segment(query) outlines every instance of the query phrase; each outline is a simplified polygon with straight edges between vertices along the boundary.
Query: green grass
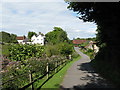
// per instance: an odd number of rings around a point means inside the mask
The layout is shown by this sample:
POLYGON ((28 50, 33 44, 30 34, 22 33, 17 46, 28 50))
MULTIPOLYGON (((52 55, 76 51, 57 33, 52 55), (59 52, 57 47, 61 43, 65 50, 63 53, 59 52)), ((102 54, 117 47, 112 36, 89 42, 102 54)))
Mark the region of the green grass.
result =
POLYGON ((72 61, 66 65, 66 66, 61 69, 63 70, 61 70, 56 74, 47 82, 41 87, 43 88, 49 88, 53 89, 54 88, 59 89, 61 82, 62 82, 65 75, 69 67, 76 61, 80 59, 80 55, 79 57, 73 59, 73 61, 72 61))

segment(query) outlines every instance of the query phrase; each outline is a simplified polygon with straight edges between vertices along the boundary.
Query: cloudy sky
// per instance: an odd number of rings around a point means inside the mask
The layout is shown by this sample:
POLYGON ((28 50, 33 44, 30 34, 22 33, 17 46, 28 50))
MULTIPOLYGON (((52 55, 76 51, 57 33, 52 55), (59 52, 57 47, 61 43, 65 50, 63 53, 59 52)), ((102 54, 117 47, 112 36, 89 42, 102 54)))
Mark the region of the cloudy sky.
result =
POLYGON ((11 33, 17 34, 19 36, 25 35, 27 36, 28 31, 35 31, 36 33, 41 32, 45 34, 48 32, 53 30, 53 27, 60 27, 67 32, 69 38, 72 39, 77 37, 84 38, 91 37, 95 37, 95 34, 96 26, 94 23, 90 23, 90 22, 85 23, 81 20, 77 18, 78 15, 74 12, 70 10, 67 9, 68 4, 61 0, 56 1, 52 0, 44 0, 44 2, 40 0, 4 0, 0 6, 0 19, 2 19, 2 22, 0 22, 0 31, 5 31, 11 33))

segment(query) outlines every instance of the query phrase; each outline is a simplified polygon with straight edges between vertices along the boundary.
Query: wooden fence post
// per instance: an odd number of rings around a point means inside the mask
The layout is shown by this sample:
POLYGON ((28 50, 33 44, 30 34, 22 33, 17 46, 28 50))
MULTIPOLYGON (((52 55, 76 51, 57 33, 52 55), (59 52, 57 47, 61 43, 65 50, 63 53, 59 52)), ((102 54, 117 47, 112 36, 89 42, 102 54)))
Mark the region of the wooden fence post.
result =
POLYGON ((49 76, 49 69, 48 64, 47 62, 46 71, 48 72, 47 75, 47 80, 49 76))
POLYGON ((57 61, 55 61, 55 74, 57 71, 57 67, 56 69, 57 65, 57 61))
MULTIPOLYGON (((33 81, 32 74, 30 70, 29 71, 29 79, 30 83, 33 81)), ((31 90, 34 90, 33 85, 32 83, 31 88, 31 90)))

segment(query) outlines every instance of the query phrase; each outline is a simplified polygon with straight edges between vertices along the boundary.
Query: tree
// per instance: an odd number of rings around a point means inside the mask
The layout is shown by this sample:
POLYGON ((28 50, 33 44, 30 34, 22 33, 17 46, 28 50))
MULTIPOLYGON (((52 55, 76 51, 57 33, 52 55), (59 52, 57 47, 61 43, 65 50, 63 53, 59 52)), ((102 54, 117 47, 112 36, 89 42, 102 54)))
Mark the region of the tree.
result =
POLYGON ((9 35, 11 36, 11 43, 17 43, 17 38, 16 40, 17 35, 13 34, 9 35))
MULTIPOLYGON (((103 57, 107 57, 107 59, 106 60, 118 62, 120 63, 119 57, 120 59, 119 53, 120 45, 118 44, 120 40, 119 41, 120 35, 119 31, 120 25, 119 26, 120 14, 119 12, 120 8, 120 3, 100 3, 92 2, 88 3, 76 2, 68 2, 69 6, 68 7, 69 9, 75 11, 76 13, 77 11, 79 15, 79 19, 81 19, 85 22, 94 22, 98 25, 98 29, 97 32, 98 30, 97 36, 100 37, 96 39, 101 42, 98 44, 105 44, 105 47, 103 48, 107 47, 106 50, 107 55, 103 57), (117 57, 114 57, 115 56, 117 57)), ((104 53, 103 51, 102 53, 104 53)))
POLYGON ((38 35, 34 32, 29 31, 28 33, 28 37, 30 40, 33 35, 38 35))
POLYGON ((0 32, 2 36, 2 40, 1 41, 3 42, 10 43, 10 34, 6 32, 2 31, 3 32, 0 32))
POLYGON ((17 41, 16 36, 17 38, 17 35, 8 33, 3 31, 1 33, 0 31, 1 37, 0 41, 7 43, 16 43, 17 41))
POLYGON ((54 27, 54 30, 50 32, 49 32, 45 35, 46 39, 45 37, 45 42, 48 44, 52 44, 52 45, 62 42, 68 42, 69 40, 67 36, 67 34, 64 30, 59 27, 54 27))

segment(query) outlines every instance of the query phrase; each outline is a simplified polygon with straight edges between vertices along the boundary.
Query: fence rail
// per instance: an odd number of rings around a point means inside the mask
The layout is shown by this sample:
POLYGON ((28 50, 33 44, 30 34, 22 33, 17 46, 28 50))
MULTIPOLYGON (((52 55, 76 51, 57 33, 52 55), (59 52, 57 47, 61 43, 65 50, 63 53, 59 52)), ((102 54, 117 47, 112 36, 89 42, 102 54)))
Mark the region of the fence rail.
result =
POLYGON ((2 85, 6 85, 10 83, 16 81, 14 80, 20 77, 24 77, 26 75, 27 74, 27 75, 29 78, 29 83, 28 84, 21 87, 20 86, 20 90, 22 89, 26 89, 30 87, 30 85, 32 90, 37 87, 34 87, 34 83, 44 78, 45 77, 47 77, 47 79, 38 87, 39 89, 53 76, 58 72, 65 66, 68 61, 69 63, 69 60, 65 58, 62 59, 58 60, 55 60, 51 62, 47 62, 45 73, 43 75, 39 76, 36 78, 33 77, 34 72, 32 71, 31 73, 30 69, 28 73, 27 72, 24 76, 24 74, 22 74, 11 79, 12 80, 7 80, 6 82, 2 83, 2 85), (54 67, 50 66, 53 65, 54 65, 54 67))

